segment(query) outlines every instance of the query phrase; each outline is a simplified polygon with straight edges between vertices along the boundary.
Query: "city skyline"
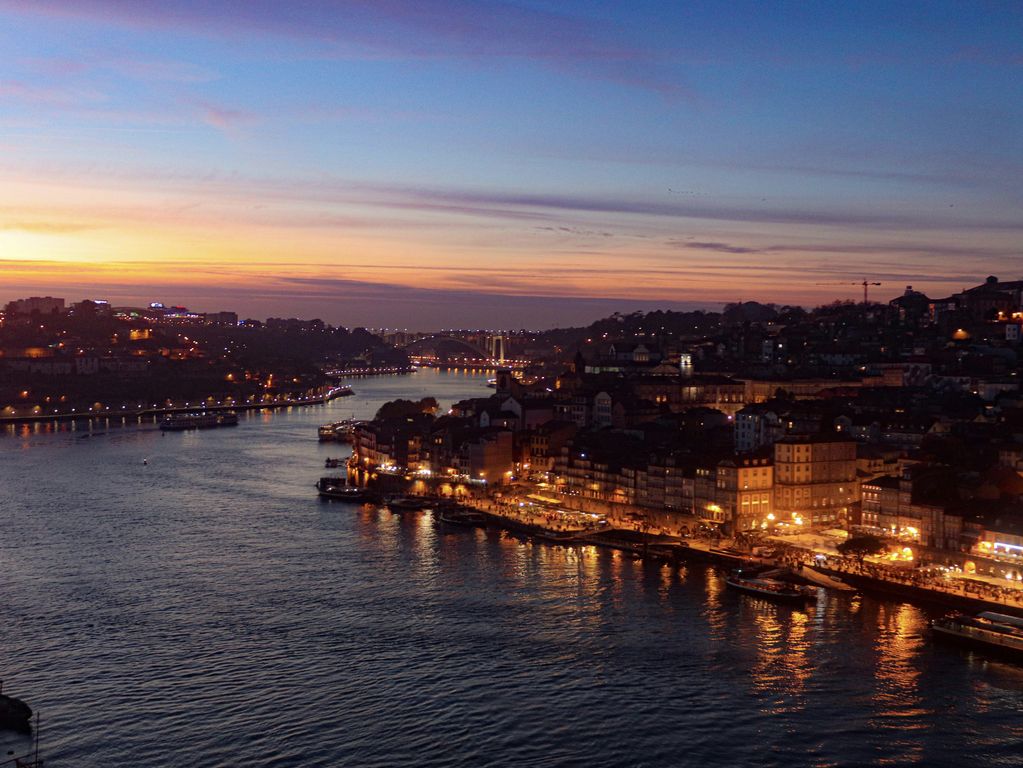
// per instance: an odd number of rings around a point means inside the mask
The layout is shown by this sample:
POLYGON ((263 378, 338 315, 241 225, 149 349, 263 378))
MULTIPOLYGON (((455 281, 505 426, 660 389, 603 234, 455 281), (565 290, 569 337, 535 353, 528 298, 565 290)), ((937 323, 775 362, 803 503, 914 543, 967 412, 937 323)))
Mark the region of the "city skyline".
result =
POLYGON ((691 9, 661 2, 636 5, 473 3, 308 3, 295 7, 271 4, 75 2, 0 0, 0 40, 8 54, 0 81, 0 251, 5 301, 42 292, 130 304, 154 297, 210 309, 225 307, 249 316, 296 315, 352 325, 483 326, 499 311, 513 327, 569 325, 636 308, 715 308, 737 299, 810 305, 861 296, 858 280, 880 281, 879 296, 891 299, 908 284, 931 295, 948 295, 989 274, 1018 279, 1023 140, 1020 136, 1023 14, 1010 4, 778 6, 768 15, 745 3, 691 9))

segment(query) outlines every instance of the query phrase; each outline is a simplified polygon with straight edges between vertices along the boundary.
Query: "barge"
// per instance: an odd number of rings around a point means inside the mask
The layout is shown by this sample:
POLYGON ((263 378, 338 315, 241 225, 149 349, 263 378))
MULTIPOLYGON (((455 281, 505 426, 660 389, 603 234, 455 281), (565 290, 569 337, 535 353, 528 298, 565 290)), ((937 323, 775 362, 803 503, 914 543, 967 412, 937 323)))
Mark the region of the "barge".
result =
POLYGON ((344 477, 323 477, 315 484, 321 499, 347 502, 352 503, 371 503, 379 501, 379 495, 367 489, 352 485, 348 485, 344 477))
POLYGON ((957 614, 932 621, 931 628, 935 637, 969 647, 1023 660, 1023 619, 995 612, 987 611, 975 615, 957 614))
POLYGON ((351 443, 354 436, 355 429, 359 422, 353 419, 350 419, 321 426, 318 429, 318 439, 322 442, 332 442, 351 443))
POLYGON ((238 414, 230 412, 186 413, 177 413, 166 416, 160 423, 160 429, 166 431, 178 431, 194 429, 204 429, 228 426, 236 426, 238 422, 238 414))
POLYGON ((434 505, 428 499, 413 497, 402 497, 398 498, 392 498, 387 500, 386 504, 389 509, 394 512, 411 511, 417 511, 429 508, 434 505))

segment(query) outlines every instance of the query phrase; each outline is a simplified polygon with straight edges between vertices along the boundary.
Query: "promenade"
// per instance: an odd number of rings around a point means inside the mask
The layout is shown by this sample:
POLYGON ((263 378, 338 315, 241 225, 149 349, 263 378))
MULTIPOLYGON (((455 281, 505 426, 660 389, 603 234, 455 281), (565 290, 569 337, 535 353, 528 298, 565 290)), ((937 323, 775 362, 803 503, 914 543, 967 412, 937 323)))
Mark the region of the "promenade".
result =
POLYGON ((806 565, 859 585, 935 602, 942 602, 961 607, 968 606, 979 610, 989 608, 1023 613, 1023 588, 1009 581, 976 574, 970 574, 939 566, 915 566, 909 563, 893 563, 875 556, 869 556, 860 561, 840 555, 831 539, 819 534, 807 533, 792 537, 773 537, 769 540, 782 548, 775 558, 778 564, 796 568, 806 565))
POLYGON ((326 389, 318 394, 301 397, 278 396, 256 402, 240 402, 227 399, 218 401, 174 402, 161 406, 120 408, 102 407, 77 410, 31 413, 0 417, 0 423, 12 424, 89 419, 130 419, 177 413, 235 411, 274 409, 322 404, 351 393, 349 387, 334 386, 326 389))
MULTIPOLYGON (((484 496, 463 499, 466 505, 499 518, 505 518, 514 526, 531 526, 558 534, 574 533, 583 538, 599 533, 630 532, 657 544, 659 555, 667 547, 681 560, 694 556, 732 566, 743 561, 790 568, 797 572, 804 565, 847 582, 859 588, 968 611, 994 610, 1023 615, 1023 589, 1002 579, 967 574, 940 567, 912 567, 909 563, 893 564, 875 557, 865 558, 862 562, 839 555, 832 537, 812 532, 802 533, 797 536, 773 537, 766 540, 777 548, 771 556, 759 556, 750 551, 748 541, 702 537, 688 537, 670 544, 664 541, 670 534, 627 516, 608 516, 568 509, 558 505, 537 504, 514 497, 496 499, 484 496)), ((636 548, 618 546, 608 543, 613 548, 636 548)))

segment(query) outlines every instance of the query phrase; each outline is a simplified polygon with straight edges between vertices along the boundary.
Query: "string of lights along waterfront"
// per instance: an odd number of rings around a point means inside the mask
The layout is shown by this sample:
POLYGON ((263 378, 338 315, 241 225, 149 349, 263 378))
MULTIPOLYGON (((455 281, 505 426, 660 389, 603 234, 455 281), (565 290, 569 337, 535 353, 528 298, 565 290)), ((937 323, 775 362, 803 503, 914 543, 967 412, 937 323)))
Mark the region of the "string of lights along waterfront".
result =
MULTIPOLYGON (((530 543, 495 531, 447 529, 430 515, 318 502, 313 486, 326 458, 342 449, 316 442, 316 425, 353 416, 368 417, 387 399, 435 395, 443 406, 463 397, 486 395, 485 375, 422 371, 417 374, 356 380, 356 396, 315 407, 243 415, 238 428, 163 435, 154 425, 12 426, 0 438, 0 659, 5 688, 40 710, 47 766, 152 765, 255 766, 634 766, 1017 766, 1023 739, 1023 669, 931 643, 924 610, 907 604, 826 593, 804 609, 766 603, 724 589, 724 571, 702 566, 676 567, 628 559, 611 551, 530 543)), ((25 752, 28 737, 1 732, 0 755, 25 752)))

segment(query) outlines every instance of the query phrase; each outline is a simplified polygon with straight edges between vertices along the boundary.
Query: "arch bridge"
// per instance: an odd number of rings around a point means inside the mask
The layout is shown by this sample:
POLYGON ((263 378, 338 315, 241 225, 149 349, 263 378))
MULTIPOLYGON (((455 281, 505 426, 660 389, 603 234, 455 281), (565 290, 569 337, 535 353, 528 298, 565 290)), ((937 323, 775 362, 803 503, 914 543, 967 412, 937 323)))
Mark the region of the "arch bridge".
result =
POLYGON ((456 349, 475 359, 488 361, 503 362, 505 357, 504 336, 494 336, 487 339, 490 350, 484 349, 474 343, 449 335, 437 334, 417 339, 407 344, 404 348, 407 353, 412 356, 428 353, 438 354, 441 348, 456 349))

